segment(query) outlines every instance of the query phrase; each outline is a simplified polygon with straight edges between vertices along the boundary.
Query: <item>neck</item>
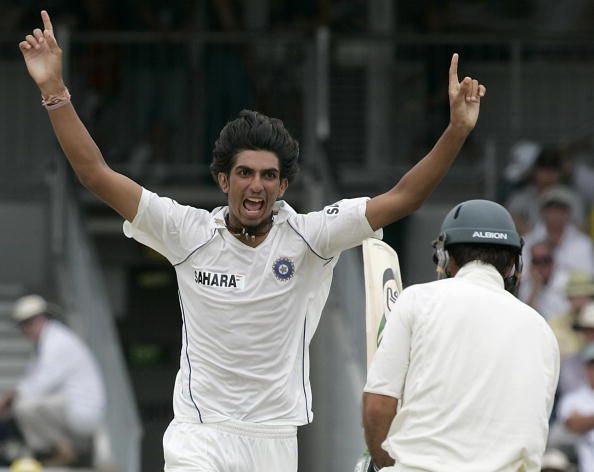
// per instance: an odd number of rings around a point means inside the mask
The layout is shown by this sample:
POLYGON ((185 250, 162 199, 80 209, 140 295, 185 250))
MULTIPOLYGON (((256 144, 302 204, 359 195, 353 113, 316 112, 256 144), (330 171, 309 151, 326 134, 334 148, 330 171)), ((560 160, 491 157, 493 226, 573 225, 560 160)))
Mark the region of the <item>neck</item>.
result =
POLYGON ((264 236, 269 232, 272 227, 273 222, 273 218, 272 214, 265 220, 257 225, 253 226, 233 225, 230 221, 228 213, 225 217, 225 223, 227 228, 231 234, 239 239, 244 239, 247 241, 255 241, 257 237, 264 236))

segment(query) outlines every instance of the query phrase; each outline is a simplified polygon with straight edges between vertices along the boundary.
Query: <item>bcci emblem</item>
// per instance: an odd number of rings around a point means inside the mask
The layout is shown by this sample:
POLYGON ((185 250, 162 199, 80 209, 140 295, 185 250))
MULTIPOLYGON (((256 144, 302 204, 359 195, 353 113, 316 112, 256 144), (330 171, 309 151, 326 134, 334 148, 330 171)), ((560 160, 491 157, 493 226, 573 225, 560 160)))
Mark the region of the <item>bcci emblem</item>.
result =
POLYGON ((290 280, 293 276, 295 271, 295 267, 293 261, 286 257, 280 257, 274 262, 273 267, 273 272, 276 278, 280 281, 284 282, 290 280))

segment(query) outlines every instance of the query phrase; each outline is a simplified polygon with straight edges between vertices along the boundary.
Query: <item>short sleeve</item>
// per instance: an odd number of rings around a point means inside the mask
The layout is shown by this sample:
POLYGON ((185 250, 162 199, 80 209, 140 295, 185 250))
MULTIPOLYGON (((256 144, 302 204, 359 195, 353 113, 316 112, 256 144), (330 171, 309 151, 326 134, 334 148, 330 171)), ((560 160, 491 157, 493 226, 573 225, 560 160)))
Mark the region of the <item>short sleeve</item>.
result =
POLYGON ((412 332, 412 317, 414 313, 414 295, 410 289, 405 289, 391 309, 385 328, 382 341, 370 365, 364 392, 390 396, 402 400, 404 386, 409 367, 412 332))
POLYGON ((209 227, 210 215, 207 211, 198 209, 188 206, 184 206, 169 198, 161 197, 150 191, 143 189, 138 209, 136 216, 132 222, 124 222, 123 231, 126 236, 134 239, 158 252, 168 259, 170 263, 174 265, 184 260, 196 247, 205 242, 212 236, 212 231, 209 227))
POLYGON ((291 219, 290 224, 294 224, 296 229, 314 250, 323 257, 332 257, 347 249, 360 245, 364 239, 369 238, 381 239, 383 235, 382 230, 373 231, 365 215, 368 198, 362 197, 354 199, 345 199, 324 208, 323 210, 302 215, 297 215, 291 219))

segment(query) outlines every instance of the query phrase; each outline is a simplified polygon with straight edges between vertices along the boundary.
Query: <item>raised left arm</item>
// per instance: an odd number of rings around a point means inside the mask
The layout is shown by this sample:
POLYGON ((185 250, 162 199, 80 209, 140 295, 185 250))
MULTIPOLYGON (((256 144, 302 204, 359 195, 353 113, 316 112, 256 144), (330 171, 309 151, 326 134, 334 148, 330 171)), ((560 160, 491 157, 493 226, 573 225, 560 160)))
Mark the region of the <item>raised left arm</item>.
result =
POLYGON ((480 106, 480 98, 486 94, 486 88, 475 79, 468 77, 459 82, 457 73, 458 63, 458 54, 453 54, 449 71, 449 84, 450 122, 447 128, 429 153, 402 177, 398 183, 386 193, 374 197, 367 203, 366 216, 371 227, 376 230, 396 221, 418 209, 438 185, 456 158, 465 140, 476 124, 478 118, 480 106))
POLYGON ((382 442, 386 439, 391 425, 397 411, 398 399, 388 396, 365 392, 363 396, 363 423, 366 443, 374 464, 379 467, 387 467, 393 465, 394 461, 389 455, 381 446, 382 442))

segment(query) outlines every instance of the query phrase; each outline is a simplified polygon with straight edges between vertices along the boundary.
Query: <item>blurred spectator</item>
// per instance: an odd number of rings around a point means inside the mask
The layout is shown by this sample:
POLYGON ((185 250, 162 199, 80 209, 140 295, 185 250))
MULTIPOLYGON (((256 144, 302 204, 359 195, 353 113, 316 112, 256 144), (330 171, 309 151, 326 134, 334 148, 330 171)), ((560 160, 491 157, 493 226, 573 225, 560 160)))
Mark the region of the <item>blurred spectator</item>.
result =
POLYGON ((563 313, 568 309, 568 302, 564 291, 567 281, 567 274, 561 271, 555 271, 554 248, 547 239, 531 244, 529 251, 529 257, 525 258, 528 269, 528 274, 523 273, 519 293, 519 298, 539 312, 547 320, 563 313))
POLYGON ((591 239, 578 229, 571 219, 572 212, 575 207, 574 193, 564 186, 556 186, 547 191, 541 198, 541 216, 542 220, 526 238, 528 243, 533 238, 540 238, 544 236, 555 246, 555 253, 557 268, 565 270, 583 270, 594 274, 594 250, 591 239))
MULTIPOLYGON (((559 184, 562 172, 561 154, 555 149, 541 149, 538 144, 531 142, 520 142, 511 149, 511 160, 506 169, 506 179, 518 183, 526 179, 525 185, 510 195, 505 205, 511 213, 519 232, 524 235, 531 231, 541 219, 541 199, 546 192, 559 184)), ((571 213, 573 221, 579 226, 583 225, 584 215, 583 205, 577 194, 567 188, 568 195, 571 195, 571 213)))
POLYGON ((591 274, 580 271, 574 271, 569 274, 569 278, 566 285, 565 294, 570 306, 569 310, 562 315, 552 318, 550 322, 551 327, 557 338, 559 344, 561 357, 563 358, 577 353, 582 350, 583 344, 582 337, 575 330, 576 325, 580 311, 586 305, 594 300, 594 280, 591 274))
MULTIPOLYGON (((541 197, 541 212, 542 220, 525 238, 526 243, 523 250, 523 259, 530 262, 532 255, 532 246, 545 241, 552 247, 553 263, 546 290, 552 292, 546 296, 552 298, 542 309, 541 314, 548 319, 561 314, 569 308, 564 296, 565 287, 569 273, 575 270, 579 270, 594 275, 594 247, 590 238, 583 233, 570 220, 573 198, 573 194, 564 187, 558 186, 550 189, 541 197)), ((533 277, 538 275, 530 264, 526 264, 523 271, 519 295, 522 300, 528 303, 539 281, 533 277)))
POLYGON ((28 448, 47 465, 60 466, 74 464, 92 452, 92 439, 102 423, 106 406, 103 382, 97 364, 89 350, 76 334, 63 324, 50 318, 48 303, 39 295, 28 295, 18 300, 13 309, 13 317, 24 335, 35 343, 35 352, 24 375, 15 388, 5 392, 0 398, 0 414, 11 410, 28 448))
POLYGON ((586 346, 582 354, 582 361, 586 371, 586 375, 587 383, 581 387, 566 395, 561 400, 559 410, 559 417, 564 423, 567 429, 579 435, 576 447, 578 460, 579 472, 590 472, 594 471, 594 342, 586 346))
POLYGON ((575 390, 586 383, 586 379, 584 375, 583 364, 581 354, 583 346, 594 342, 594 303, 590 300, 587 304, 580 309, 574 327, 579 336, 579 340, 582 344, 582 348, 571 354, 562 357, 561 370, 559 385, 559 393, 564 394, 575 390))
POLYGON ((545 452, 542 460, 541 467, 541 472, 569 472, 573 471, 573 467, 568 458, 563 452, 557 449, 550 449, 545 452))

